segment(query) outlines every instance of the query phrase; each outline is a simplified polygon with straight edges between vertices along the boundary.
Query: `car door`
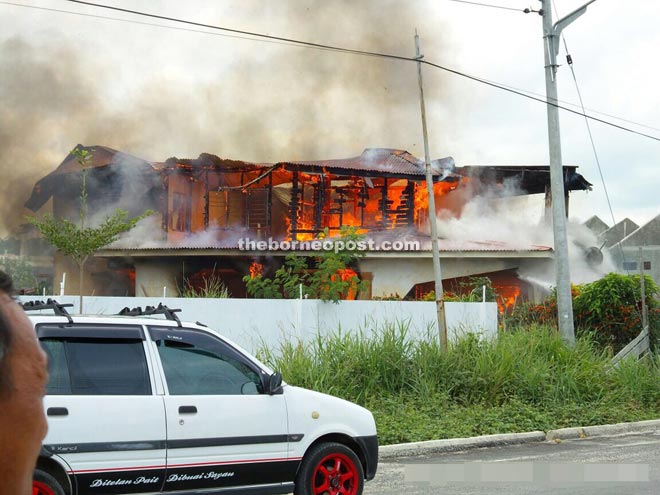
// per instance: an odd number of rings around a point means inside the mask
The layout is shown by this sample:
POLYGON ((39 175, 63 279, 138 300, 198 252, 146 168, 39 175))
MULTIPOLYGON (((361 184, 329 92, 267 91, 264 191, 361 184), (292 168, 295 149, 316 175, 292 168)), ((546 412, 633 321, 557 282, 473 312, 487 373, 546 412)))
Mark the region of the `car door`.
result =
POLYGON ((269 395, 260 391, 262 371, 242 354, 215 335, 198 330, 151 327, 150 333, 159 354, 167 389, 165 397, 167 432, 167 475, 164 491, 202 489, 235 486, 276 485, 293 479, 299 460, 289 459, 287 454, 289 438, 286 404, 283 394, 269 395))
POLYGON ((50 428, 43 444, 48 450, 61 456, 72 469, 79 495, 158 492, 164 483, 166 454, 165 442, 166 438, 164 406, 162 396, 154 395, 154 377, 147 365, 146 348, 143 327, 137 326, 39 324, 36 329, 42 346, 48 355, 50 378, 44 403, 50 428))

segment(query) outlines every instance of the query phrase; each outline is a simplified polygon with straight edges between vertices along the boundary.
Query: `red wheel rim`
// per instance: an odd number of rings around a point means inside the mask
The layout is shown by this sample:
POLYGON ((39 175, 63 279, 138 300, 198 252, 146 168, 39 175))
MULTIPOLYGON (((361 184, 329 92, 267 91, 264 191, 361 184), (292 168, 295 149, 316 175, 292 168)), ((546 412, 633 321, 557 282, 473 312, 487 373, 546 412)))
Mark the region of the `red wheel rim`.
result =
POLYGON ((357 494, 359 482, 358 477, 358 472, 354 463, 347 455, 336 453, 327 456, 321 460, 314 471, 312 491, 314 495, 353 495, 357 494))
POLYGON ((55 492, 47 485, 41 482, 37 481, 32 481, 32 495, 55 495, 55 492))

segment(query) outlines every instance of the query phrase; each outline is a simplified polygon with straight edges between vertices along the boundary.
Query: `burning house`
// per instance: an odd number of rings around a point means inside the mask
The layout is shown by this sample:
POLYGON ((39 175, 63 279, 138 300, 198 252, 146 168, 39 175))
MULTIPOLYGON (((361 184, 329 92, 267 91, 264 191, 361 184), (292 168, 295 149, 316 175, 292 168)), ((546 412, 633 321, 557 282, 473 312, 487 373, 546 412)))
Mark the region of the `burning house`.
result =
MULTIPOLYGON (((425 178, 425 163, 406 151, 390 149, 366 149, 357 157, 316 161, 283 161, 275 163, 255 163, 226 159, 204 153, 195 159, 170 158, 162 162, 151 162, 102 146, 86 147, 92 157, 87 170, 88 207, 92 217, 120 208, 137 215, 148 209, 158 212, 122 239, 98 253, 84 290, 101 295, 161 295, 165 286, 173 296, 184 277, 192 281, 212 271, 220 275, 236 298, 246 295, 242 280, 255 262, 272 271, 290 251, 259 251, 240 245, 240 240, 310 240, 327 230, 331 236, 347 225, 376 241, 403 239, 415 241, 414 248, 401 251, 369 250, 356 268, 361 278, 371 280, 370 293, 360 296, 420 296, 432 281, 431 258, 428 221, 446 211, 458 218, 467 202, 484 191, 512 190, 521 195, 549 193, 549 171, 547 166, 471 166, 457 167, 451 157, 431 161, 436 212, 430 216, 425 178)), ((535 245, 517 246, 509 243, 490 241, 486 231, 481 239, 457 242, 449 238, 440 241, 444 280, 487 274, 514 295, 525 286, 515 275, 521 264, 531 261, 551 262, 552 248, 535 245)), ((37 212, 51 199, 53 214, 74 219, 78 216, 81 170, 75 156, 69 155, 52 173, 38 181, 26 206, 37 212)), ((566 192, 590 189, 590 184, 571 166, 564 167, 566 192)), ((55 277, 76 269, 58 256, 55 277)))

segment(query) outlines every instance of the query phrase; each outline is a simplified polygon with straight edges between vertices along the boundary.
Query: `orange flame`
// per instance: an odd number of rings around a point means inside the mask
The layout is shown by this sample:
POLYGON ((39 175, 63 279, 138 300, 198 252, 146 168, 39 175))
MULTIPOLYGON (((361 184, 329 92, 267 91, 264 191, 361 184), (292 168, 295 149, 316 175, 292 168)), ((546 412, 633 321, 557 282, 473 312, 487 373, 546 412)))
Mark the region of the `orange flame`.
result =
POLYGON ((498 307, 499 312, 502 314, 506 312, 511 312, 515 306, 518 299, 521 293, 520 287, 513 285, 502 286, 500 285, 496 287, 496 291, 499 293, 499 297, 497 301, 498 307))
POLYGON ((353 270, 349 268, 345 268, 337 271, 341 281, 348 282, 352 282, 352 286, 349 291, 345 299, 348 300, 356 300, 356 293, 358 277, 357 273, 353 270))
POLYGON ((255 261, 253 261, 249 268, 250 277, 253 279, 262 274, 263 272, 263 264, 261 264, 255 261))
MULTIPOLYGON (((429 200, 426 183, 419 183, 415 191, 415 215, 416 225, 421 229, 426 227, 429 216, 429 200)), ((470 179, 466 178, 462 178, 456 182, 436 182, 433 186, 436 211, 436 216, 440 209, 439 207, 441 203, 440 198, 448 193, 465 184, 470 179)))

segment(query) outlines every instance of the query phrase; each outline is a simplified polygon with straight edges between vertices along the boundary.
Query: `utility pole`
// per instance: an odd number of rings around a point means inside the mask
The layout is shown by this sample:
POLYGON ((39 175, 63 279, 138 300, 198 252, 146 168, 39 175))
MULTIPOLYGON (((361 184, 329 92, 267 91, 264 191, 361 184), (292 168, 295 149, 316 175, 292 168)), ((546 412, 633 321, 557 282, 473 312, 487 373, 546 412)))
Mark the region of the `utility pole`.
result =
POLYGON ((643 330, 648 327, 648 321, 646 301, 645 278, 644 274, 643 265, 643 252, 642 247, 639 247, 639 260, 640 282, 641 295, 642 327, 643 330))
POLYGON ((425 157, 425 167, 426 183, 428 194, 428 201, 431 247, 433 258, 433 270, 434 274, 436 307, 440 346, 443 351, 447 349, 447 333, 441 270, 435 204, 434 192, 431 168, 431 161, 428 140, 425 105, 423 87, 421 61, 423 57, 420 52, 420 46, 419 37, 416 31, 415 36, 416 55, 420 96, 420 101, 425 157))
POLYGON ((559 331, 564 341, 571 345, 575 343, 575 338, 568 252, 568 242, 566 226, 566 217, 564 179, 561 147, 556 76, 558 65, 557 60, 561 31, 580 16, 586 12, 588 5, 597 0, 591 0, 553 25, 551 0, 539 0, 542 5, 540 13, 543 18, 543 29, 548 130, 550 165, 550 176, 556 279, 558 318, 559 331))

